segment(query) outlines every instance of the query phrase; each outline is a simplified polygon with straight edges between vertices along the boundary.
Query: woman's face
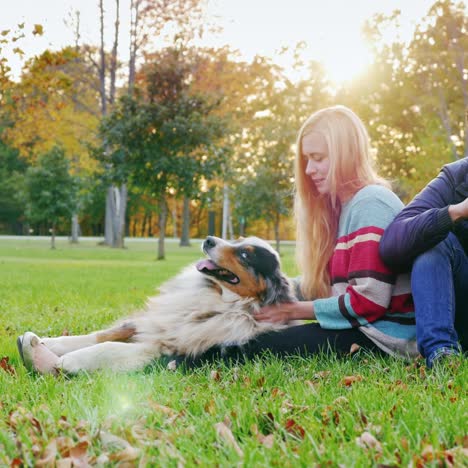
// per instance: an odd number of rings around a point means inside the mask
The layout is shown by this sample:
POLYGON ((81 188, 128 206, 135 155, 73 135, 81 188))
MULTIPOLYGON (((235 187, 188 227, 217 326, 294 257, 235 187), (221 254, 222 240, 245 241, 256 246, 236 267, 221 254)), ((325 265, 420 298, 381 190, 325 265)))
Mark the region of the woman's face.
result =
POLYGON ((312 132, 302 137, 302 154, 306 161, 306 167, 305 172, 308 177, 310 177, 318 192, 323 195, 330 192, 329 182, 327 178, 329 172, 330 164, 327 145, 325 138, 319 133, 312 132))

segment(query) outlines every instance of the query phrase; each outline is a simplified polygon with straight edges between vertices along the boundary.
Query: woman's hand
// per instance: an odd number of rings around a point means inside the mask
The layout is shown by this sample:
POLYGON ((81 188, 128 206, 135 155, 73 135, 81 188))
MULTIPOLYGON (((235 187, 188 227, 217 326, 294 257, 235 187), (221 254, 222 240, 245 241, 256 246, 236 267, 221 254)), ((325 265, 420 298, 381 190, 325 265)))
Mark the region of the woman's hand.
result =
POLYGON ((255 315, 255 319, 258 321, 277 323, 287 323, 292 320, 315 320, 315 315, 313 309, 313 301, 304 301, 302 302, 284 303, 266 306, 261 308, 259 312, 255 315))

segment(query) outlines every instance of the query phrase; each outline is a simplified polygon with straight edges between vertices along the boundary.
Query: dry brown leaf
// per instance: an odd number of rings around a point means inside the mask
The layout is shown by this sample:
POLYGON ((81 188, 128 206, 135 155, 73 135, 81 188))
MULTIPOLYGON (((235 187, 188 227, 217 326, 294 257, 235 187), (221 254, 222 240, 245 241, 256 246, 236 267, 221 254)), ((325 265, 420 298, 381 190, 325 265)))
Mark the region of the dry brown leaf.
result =
POLYGON ((47 446, 44 451, 41 458, 35 462, 35 466, 48 468, 54 466, 57 453, 57 443, 56 439, 52 439, 47 446))
POLYGON ((285 430, 291 434, 302 439, 304 438, 305 434, 305 430, 293 419, 288 419, 285 424, 285 430))
POLYGON ((382 447, 380 443, 371 433, 367 432, 363 432, 360 436, 356 438, 356 441, 359 446, 365 449, 372 449, 378 452, 382 452, 382 447))
MULTIPOLYGON (((111 453, 109 456, 109 460, 114 462, 130 462, 136 460, 140 454, 139 450, 129 445, 124 449, 118 452, 111 453)), ((120 463, 119 463, 119 467, 124 466, 120 463)), ((132 466, 134 465, 129 465, 132 466)))
POLYGON ((285 392, 281 390, 277 387, 274 387, 271 391, 271 396, 274 398, 278 396, 280 397, 285 395, 285 392))
POLYGON ((89 466, 87 453, 89 445, 90 445, 88 441, 81 441, 70 449, 70 456, 73 462, 73 467, 78 468, 89 466))
POLYGON ((138 458, 140 453, 138 449, 134 448, 128 441, 113 434, 104 431, 100 431, 99 436, 102 444, 107 450, 114 449, 120 450, 115 452, 109 455, 109 461, 127 462, 135 460, 138 458))
POLYGON ((350 376, 346 376, 341 380, 342 385, 349 387, 355 383, 363 380, 362 376, 358 375, 352 375, 350 376))
POLYGON ((359 351, 360 347, 361 346, 356 343, 353 343, 350 348, 350 353, 351 355, 357 353, 355 352, 359 351))
POLYGON ((226 426, 224 422, 219 422, 214 425, 216 431, 219 437, 220 437, 229 445, 233 448, 240 457, 244 455, 242 450, 238 444, 231 430, 226 426))
POLYGON ((160 404, 151 400, 149 400, 149 406, 153 409, 164 414, 168 416, 174 416, 178 415, 177 411, 169 407, 160 404))
POLYGON ((12 367, 9 363, 9 357, 7 356, 0 358, 0 368, 11 375, 16 375, 16 371, 14 367, 12 367))
POLYGON ((65 458, 62 458, 56 461, 55 467, 58 468, 71 468, 75 466, 73 463, 72 459, 69 457, 65 458))
POLYGON ((457 466, 462 466, 462 463, 465 463, 465 467, 468 460, 468 449, 463 447, 454 447, 449 450, 445 450, 443 453, 445 464, 450 468, 457 466))

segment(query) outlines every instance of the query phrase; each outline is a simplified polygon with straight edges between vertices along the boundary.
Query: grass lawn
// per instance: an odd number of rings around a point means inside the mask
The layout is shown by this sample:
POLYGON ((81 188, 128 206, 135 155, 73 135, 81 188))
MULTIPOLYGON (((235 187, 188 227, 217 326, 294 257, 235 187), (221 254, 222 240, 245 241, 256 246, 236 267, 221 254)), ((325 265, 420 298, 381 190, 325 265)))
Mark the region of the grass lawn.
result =
MULTIPOLYGON (((16 349, 16 336, 29 329, 40 335, 77 334, 93 331, 143 305, 146 296, 185 265, 200 257, 199 244, 187 249, 167 244, 167 261, 155 262, 156 243, 130 242, 126 250, 111 250, 85 241, 74 247, 58 240, 58 250, 50 251, 48 241, 0 240, 0 358, 6 356, 0 369, 0 466, 185 466, 409 466, 468 466, 468 362, 462 358, 454 368, 430 372, 420 362, 409 363, 390 358, 378 358, 358 352, 345 360, 323 355, 308 359, 292 358, 283 361, 269 357, 235 368, 214 364, 189 372, 169 370, 162 362, 141 372, 120 375, 106 372, 69 378, 31 375, 21 366, 16 349)), ((292 246, 284 247, 283 266, 288 274, 295 275, 292 246)))

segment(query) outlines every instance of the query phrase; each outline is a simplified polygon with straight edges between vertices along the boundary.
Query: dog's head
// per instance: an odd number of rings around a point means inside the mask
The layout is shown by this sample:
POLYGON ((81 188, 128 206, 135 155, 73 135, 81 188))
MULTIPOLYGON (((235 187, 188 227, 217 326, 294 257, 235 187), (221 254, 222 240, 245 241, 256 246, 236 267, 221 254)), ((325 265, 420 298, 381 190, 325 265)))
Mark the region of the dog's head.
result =
POLYGON ((209 235, 202 245, 202 249, 208 258, 200 261, 196 264, 197 270, 207 278, 217 284, 223 289, 227 289, 243 298, 253 298, 259 301, 260 305, 265 305, 283 302, 292 302, 294 298, 288 281, 285 276, 281 274, 279 256, 267 242, 255 237, 251 237, 230 242, 209 235))

